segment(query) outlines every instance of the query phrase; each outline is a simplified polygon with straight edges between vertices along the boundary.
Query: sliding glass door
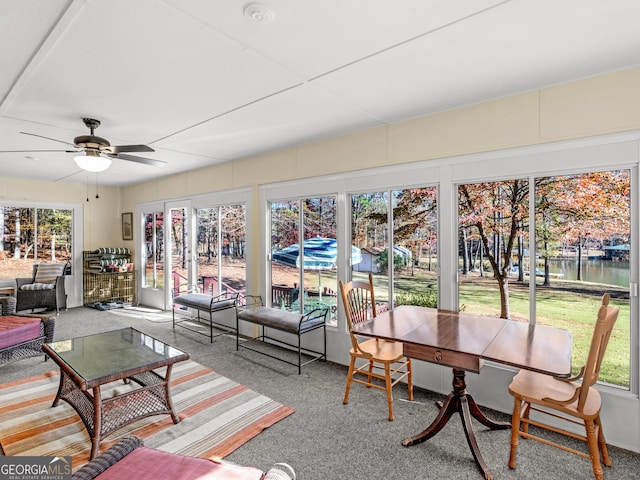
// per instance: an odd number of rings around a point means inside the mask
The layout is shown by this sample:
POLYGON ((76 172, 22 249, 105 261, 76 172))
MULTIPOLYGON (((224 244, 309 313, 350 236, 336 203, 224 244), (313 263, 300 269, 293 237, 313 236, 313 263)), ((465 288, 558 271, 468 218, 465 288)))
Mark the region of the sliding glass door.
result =
POLYGON ((168 204, 168 217, 171 223, 165 226, 165 234, 167 239, 166 246, 170 253, 169 264, 171 275, 171 298, 193 292, 198 291, 192 270, 192 253, 191 243, 190 220, 191 210, 189 205, 181 202, 175 204, 168 204))
POLYGON ((138 280, 139 287, 139 303, 153 308, 166 309, 170 307, 172 296, 191 290, 194 286, 193 275, 191 271, 191 250, 190 215, 191 207, 189 202, 165 203, 144 206, 138 209, 136 227, 140 234, 135 237, 142 239, 137 251, 142 252, 138 259, 138 271, 143 273, 138 280))

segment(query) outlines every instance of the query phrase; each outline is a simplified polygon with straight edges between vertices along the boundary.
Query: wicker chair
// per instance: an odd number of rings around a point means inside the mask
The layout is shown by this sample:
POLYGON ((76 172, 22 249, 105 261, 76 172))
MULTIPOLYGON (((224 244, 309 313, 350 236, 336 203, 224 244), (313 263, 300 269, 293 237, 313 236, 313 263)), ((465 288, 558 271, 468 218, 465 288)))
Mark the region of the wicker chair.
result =
MULTIPOLYGON (((72 480, 92 480, 123 459, 135 450, 144 446, 143 440, 137 436, 129 435, 119 440, 97 457, 89 462, 73 473, 72 480)), ((296 476, 295 472, 289 465, 282 463, 276 463, 262 476, 262 480, 295 480, 296 476)), ((149 478, 145 474, 144 465, 139 465, 140 478, 149 478)), ((164 455, 173 457, 174 459, 186 458, 173 453, 163 452, 164 455)), ((206 478, 218 478, 218 474, 214 473, 206 476, 206 478)), ((186 480, 193 477, 185 475, 180 477, 186 480)), ((223 472, 220 476, 220 480, 227 478, 223 472)), ((241 478, 249 478, 249 474, 241 478)), ((202 462, 203 459, 194 459, 202 462)), ((137 463, 132 466, 138 467, 137 463)), ((255 472, 256 469, 249 469, 255 472)), ((240 478, 238 475, 233 478, 240 478)), ((259 470, 257 475, 260 476, 259 470)))
MULTIPOLYGON (((59 313, 60 309, 66 309, 66 298, 64 276, 60 275, 56 276, 53 284, 55 288, 47 289, 22 289, 26 285, 38 284, 38 269, 40 264, 33 265, 33 276, 30 278, 16 278, 16 288, 15 290, 17 303, 16 308, 17 311, 33 310, 42 308, 47 309, 52 309, 59 313)), ((60 264, 63 271, 64 269, 64 264, 60 264)), ((50 266, 53 264, 41 264, 50 266)))
MULTIPOLYGON (((48 343, 53 341, 55 325, 55 317, 46 315, 45 316, 35 314, 26 316, 40 318, 40 335, 34 339, 0 349, 0 366, 8 363, 26 358, 37 356, 44 355, 41 347, 43 343, 48 343)), ((2 317, 16 315, 16 298, 12 297, 0 297, 0 322, 2 322, 2 317)), ((45 361, 47 357, 45 354, 45 361)))

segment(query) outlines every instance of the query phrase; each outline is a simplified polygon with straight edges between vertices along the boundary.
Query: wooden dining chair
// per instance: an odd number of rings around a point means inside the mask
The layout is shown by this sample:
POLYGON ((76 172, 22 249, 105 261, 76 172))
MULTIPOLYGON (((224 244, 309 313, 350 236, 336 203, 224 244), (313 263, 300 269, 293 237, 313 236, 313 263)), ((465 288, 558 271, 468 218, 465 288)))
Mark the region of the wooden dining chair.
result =
POLYGON ((370 339, 360 342, 352 330, 354 326, 376 316, 376 307, 371 273, 369 276, 369 282, 353 281, 346 284, 339 282, 340 290, 352 344, 350 351, 351 357, 343 403, 347 404, 352 381, 366 386, 386 391, 390 421, 394 420, 392 387, 406 377, 407 380, 409 400, 413 400, 413 387, 412 380, 411 359, 404 357, 402 343, 377 339, 370 339))
POLYGON ((600 419, 601 399, 599 391, 593 387, 599 376, 600 368, 612 330, 619 313, 619 308, 609 306, 610 294, 603 295, 586 363, 576 377, 563 379, 522 370, 515 376, 509 387, 509 391, 514 397, 515 401, 512 419, 512 428, 509 467, 513 469, 516 465, 516 453, 519 437, 530 438, 591 460, 594 474, 597 480, 603 480, 601 461, 607 466, 611 466, 600 419), (529 432, 529 424, 534 426, 587 442, 589 454, 535 435, 529 432), (585 427, 586 435, 582 435, 568 431, 563 427, 552 426, 530 418, 531 410, 542 415, 535 418, 546 418, 545 415, 585 427))

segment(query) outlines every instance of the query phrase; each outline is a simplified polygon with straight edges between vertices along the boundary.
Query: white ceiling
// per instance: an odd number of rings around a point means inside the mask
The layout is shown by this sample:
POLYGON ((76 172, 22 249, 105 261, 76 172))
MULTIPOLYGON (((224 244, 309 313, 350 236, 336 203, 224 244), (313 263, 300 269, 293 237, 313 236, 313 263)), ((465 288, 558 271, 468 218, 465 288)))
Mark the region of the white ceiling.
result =
POLYGON ((70 152, 11 153, 6 150, 42 150, 70 148, 61 143, 19 133, 26 132, 71 143, 76 136, 89 134, 81 119, 89 116, 103 122, 95 134, 108 139, 112 145, 147 144, 156 151, 137 155, 168 162, 161 168, 115 159, 108 170, 98 175, 101 185, 126 185, 264 152, 391 123, 406 119, 630 67, 640 65, 640 0, 258 0, 275 14, 270 23, 255 23, 242 13, 250 1, 220 0, 0 0, 0 158, 2 175, 85 183, 88 175, 77 167, 70 152))

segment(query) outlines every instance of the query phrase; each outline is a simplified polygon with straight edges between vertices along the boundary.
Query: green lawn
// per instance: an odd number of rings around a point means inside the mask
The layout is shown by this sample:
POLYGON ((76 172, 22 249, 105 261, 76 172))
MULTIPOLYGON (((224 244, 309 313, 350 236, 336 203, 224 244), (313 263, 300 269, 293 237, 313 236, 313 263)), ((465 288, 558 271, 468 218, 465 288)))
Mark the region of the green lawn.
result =
MULTIPOLYGON (((555 283, 556 289, 553 282, 551 287, 538 288, 536 292, 536 323, 570 330, 573 338, 573 359, 574 373, 577 373, 586 360, 602 294, 608 290, 602 286, 590 286, 586 288, 578 282, 569 282, 555 283)), ((630 322, 629 303, 627 299, 614 299, 610 303, 620 307, 620 313, 612 334, 602 366, 599 379, 603 382, 621 386, 629 387, 630 362, 630 322)), ((495 281, 491 282, 478 282, 470 281, 463 284, 460 289, 460 307, 472 313, 499 315, 499 295, 495 281)), ((529 294, 527 286, 518 285, 514 283, 509 285, 509 296, 512 319, 527 320, 529 309, 529 294)))
MULTIPOLYGON (((551 279, 551 286, 545 287, 539 286, 536 290, 536 323, 570 330, 573 338, 573 360, 574 372, 577 373, 586 360, 596 318, 602 295, 606 291, 612 294, 611 304, 620 306, 620 313, 612 334, 602 366, 599 379, 603 382, 629 388, 630 362, 630 319, 628 291, 621 288, 555 279, 551 279)), ((472 313, 500 316, 500 303, 497 282, 491 278, 469 277, 462 277, 459 292, 459 305, 462 310, 472 313)), ((515 280, 509 283, 509 293, 511 320, 529 321, 529 292, 527 284, 519 284, 515 280)), ((424 293, 433 292, 437 287, 435 276, 429 274, 417 274, 412 277, 403 275, 396 283, 396 296, 401 292, 424 293)))

